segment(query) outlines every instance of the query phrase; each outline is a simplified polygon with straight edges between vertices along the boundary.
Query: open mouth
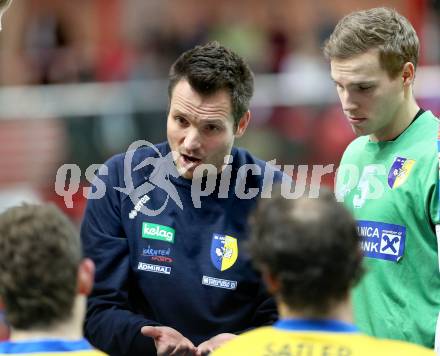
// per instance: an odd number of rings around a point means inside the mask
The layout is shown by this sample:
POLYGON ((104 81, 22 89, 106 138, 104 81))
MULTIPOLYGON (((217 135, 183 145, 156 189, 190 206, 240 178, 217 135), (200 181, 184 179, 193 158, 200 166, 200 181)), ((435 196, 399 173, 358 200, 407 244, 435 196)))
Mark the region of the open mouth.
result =
POLYGON ((184 154, 181 154, 181 156, 185 164, 197 164, 201 162, 201 159, 196 157, 184 154))

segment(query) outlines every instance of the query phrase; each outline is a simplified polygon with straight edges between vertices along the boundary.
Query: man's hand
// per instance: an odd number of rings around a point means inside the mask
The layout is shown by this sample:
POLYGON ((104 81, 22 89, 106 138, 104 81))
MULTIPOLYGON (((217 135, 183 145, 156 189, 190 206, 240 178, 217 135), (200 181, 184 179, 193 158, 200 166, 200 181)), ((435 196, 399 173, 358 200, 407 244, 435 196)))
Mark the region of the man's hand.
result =
POLYGON ((159 356, 191 356, 196 355, 197 350, 190 340, 189 340, 173 328, 160 326, 156 327, 150 326, 145 326, 141 328, 141 333, 145 336, 153 338, 155 343, 157 354, 159 356))
POLYGON ((217 335, 199 345, 198 344, 196 356, 203 356, 207 355, 215 349, 222 345, 224 343, 236 337, 236 335, 228 333, 223 333, 217 335))

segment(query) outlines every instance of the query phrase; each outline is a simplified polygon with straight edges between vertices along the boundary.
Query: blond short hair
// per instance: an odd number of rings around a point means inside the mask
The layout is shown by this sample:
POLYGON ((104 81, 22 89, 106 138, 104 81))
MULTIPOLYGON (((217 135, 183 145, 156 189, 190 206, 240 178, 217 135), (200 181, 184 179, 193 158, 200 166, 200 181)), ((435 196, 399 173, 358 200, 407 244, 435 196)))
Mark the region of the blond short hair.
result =
POLYGON ((362 54, 371 49, 378 49, 379 53, 379 60, 382 67, 388 74, 391 78, 395 78, 402 70, 405 63, 410 62, 417 68, 419 52, 419 39, 411 23, 403 16, 393 9, 382 7, 353 12, 347 15, 339 21, 324 47, 324 55, 328 60, 337 59, 346 59, 356 55, 362 54))

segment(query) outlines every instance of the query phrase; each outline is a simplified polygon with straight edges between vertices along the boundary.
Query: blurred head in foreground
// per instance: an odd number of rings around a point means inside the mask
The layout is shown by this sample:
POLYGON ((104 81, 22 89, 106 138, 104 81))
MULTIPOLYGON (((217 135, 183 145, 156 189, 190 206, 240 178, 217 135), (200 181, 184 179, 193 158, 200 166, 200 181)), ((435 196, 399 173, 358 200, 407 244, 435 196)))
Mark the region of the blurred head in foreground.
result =
POLYGON ((270 199, 262 199, 254 213, 251 226, 253 227, 249 245, 251 256, 255 264, 262 272, 269 289, 276 296, 281 318, 291 317, 324 318, 330 317, 350 321, 351 315, 334 315, 347 308, 349 292, 359 279, 362 273, 361 261, 362 257, 355 221, 344 207, 334 199, 333 193, 321 190, 320 197, 313 199, 304 197, 297 199, 287 199, 277 193, 270 199))
POLYGON ((92 288, 94 275, 94 266, 91 260, 82 258, 79 235, 69 220, 54 205, 23 205, 18 207, 10 208, 0 215, 0 298, 4 305, 7 323, 11 326, 11 338, 29 336, 35 333, 61 336, 81 338, 86 299, 92 288))

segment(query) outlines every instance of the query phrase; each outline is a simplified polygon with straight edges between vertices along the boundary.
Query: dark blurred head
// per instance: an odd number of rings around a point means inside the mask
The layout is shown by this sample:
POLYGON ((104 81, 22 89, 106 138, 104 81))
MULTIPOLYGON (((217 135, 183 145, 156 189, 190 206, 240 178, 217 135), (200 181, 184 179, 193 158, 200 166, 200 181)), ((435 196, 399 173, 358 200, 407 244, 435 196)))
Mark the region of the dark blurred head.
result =
POLYGON ((25 330, 42 327, 46 328, 71 317, 74 301, 76 295, 78 267, 81 261, 81 252, 79 235, 68 219, 53 205, 24 205, 19 207, 12 208, 0 215, 0 296, 4 303, 7 321, 15 328, 25 330))
POLYGON ((345 300, 351 287, 357 282, 362 273, 361 261, 362 257, 355 221, 344 207, 334 199, 333 194, 322 190, 319 198, 313 199, 306 198, 286 199, 278 193, 274 193, 271 199, 261 199, 251 219, 252 232, 249 244, 250 253, 257 267, 277 281, 279 285, 276 297, 292 310, 312 312, 317 315, 324 315, 336 304, 345 300))
POLYGON ((181 80, 187 80, 193 89, 202 96, 209 96, 221 90, 226 90, 230 93, 232 113, 236 127, 239 121, 248 110, 251 98, 253 94, 253 75, 250 68, 241 57, 232 51, 220 45, 218 42, 214 41, 202 46, 197 46, 183 53, 170 68, 168 90, 170 101, 172 96, 175 85, 181 80))

